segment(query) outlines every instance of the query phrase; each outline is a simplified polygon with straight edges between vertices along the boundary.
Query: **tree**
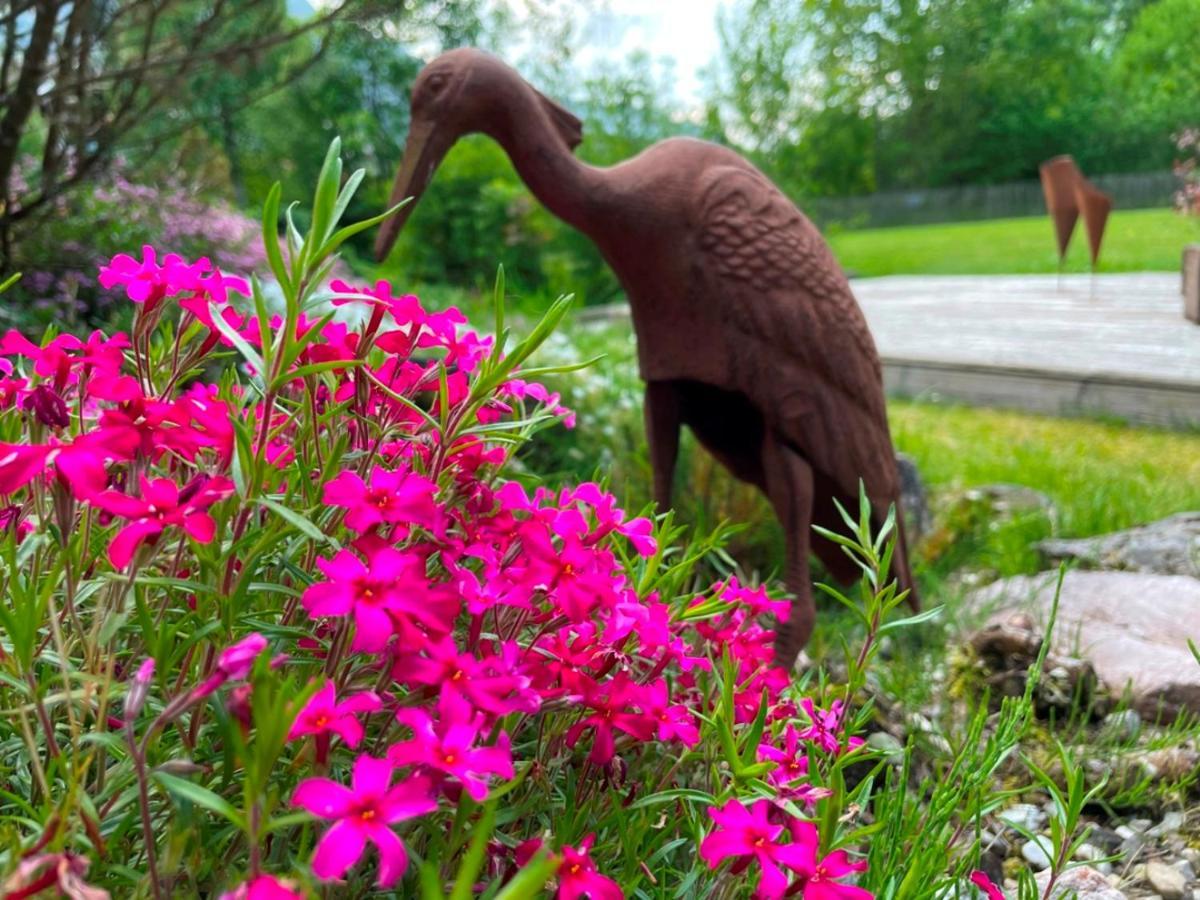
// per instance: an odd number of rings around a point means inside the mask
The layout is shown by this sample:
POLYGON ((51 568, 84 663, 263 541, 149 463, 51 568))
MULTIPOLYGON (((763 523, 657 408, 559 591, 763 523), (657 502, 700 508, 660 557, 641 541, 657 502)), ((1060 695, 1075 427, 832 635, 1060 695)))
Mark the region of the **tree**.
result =
POLYGON ((1072 153, 1089 173, 1146 167, 1150 136, 1128 120, 1123 94, 1114 90, 1113 63, 1132 24, 1167 1, 1195 8, 1197 0, 1164 0, 1146 7, 1145 0, 966 0, 921 3, 878 0, 742 0, 722 19, 722 64, 712 93, 726 132, 794 194, 856 193, 879 189, 1002 181, 1036 176, 1038 163, 1057 153, 1072 153))
MULTIPOLYGON (((1145 6, 1134 20, 1117 58, 1117 70, 1119 83, 1128 97, 1132 120, 1157 135, 1164 137, 1184 127, 1191 126, 1200 118, 1200 32, 1200 0, 1160 0, 1145 6)), ((1171 149, 1164 138, 1158 160, 1168 159, 1171 149)))
MULTIPOLYGON (((344 0, 300 24, 289 22, 283 0, 7 0, 0 9, 0 90, 4 111, 0 124, 0 271, 10 263, 12 227, 38 212, 103 167, 135 132, 150 149, 186 129, 199 108, 188 103, 186 87, 197 79, 235 68, 296 40, 300 35, 322 32, 354 7, 360 13, 369 7, 344 0), (28 171, 18 171, 18 159, 26 153, 34 162, 28 171)), ((298 70, 286 67, 276 70, 277 78, 294 77, 298 70)))

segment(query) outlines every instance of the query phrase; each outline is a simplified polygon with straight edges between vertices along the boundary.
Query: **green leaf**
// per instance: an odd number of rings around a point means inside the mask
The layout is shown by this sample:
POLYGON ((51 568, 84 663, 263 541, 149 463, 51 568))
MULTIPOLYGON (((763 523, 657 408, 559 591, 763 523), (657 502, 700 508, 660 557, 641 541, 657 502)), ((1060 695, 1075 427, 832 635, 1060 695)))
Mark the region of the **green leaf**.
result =
POLYGON ((266 376, 266 368, 262 356, 243 338, 241 334, 220 315, 214 315, 212 319, 217 328, 234 346, 247 362, 255 371, 254 380, 260 384, 266 376))
POLYGON ((22 276, 22 272, 15 272, 15 273, 2 282, 0 282, 0 293, 4 293, 6 291, 19 281, 22 276))
MULTIPOLYGON (((282 373, 277 382, 285 383, 290 380, 341 369, 348 369, 363 365, 366 361, 359 359, 349 359, 345 360, 332 360, 319 363, 307 364, 289 372, 282 373)), ((276 384, 280 388, 283 384, 276 384)))
POLYGON ((315 250, 327 237, 330 229, 342 171, 342 162, 340 157, 341 137, 335 137, 331 142, 320 172, 313 202, 311 231, 310 236, 313 241, 307 261, 312 261, 315 257, 315 250))
POLYGON ((474 885, 484 862, 488 842, 494 831, 496 802, 492 801, 485 806, 482 814, 472 829, 471 842, 460 866, 458 874, 450 894, 450 900, 470 900, 474 885))
POLYGON ((220 815, 240 830, 245 830, 245 820, 241 813, 226 800, 207 788, 165 772, 157 771, 152 775, 170 794, 220 815))
POLYGON ((531 900, 539 894, 558 867, 559 861, 543 850, 533 857, 499 893, 495 896, 494 900, 531 900))
POLYGON ((629 805, 629 809, 633 810, 671 803, 682 800, 707 806, 717 805, 717 799, 712 795, 706 792, 694 789, 678 788, 663 791, 640 798, 629 805))
POLYGON ((943 607, 939 606, 925 610, 920 613, 887 622, 878 629, 878 635, 882 636, 888 632, 929 621, 937 617, 941 614, 943 607))
POLYGON ((383 213, 344 227, 335 232, 321 247, 318 252, 318 258, 322 258, 335 250, 349 238, 380 223, 410 202, 413 198, 406 198, 383 213))
POLYGON ((419 870, 419 880, 422 900, 445 900, 445 895, 442 889, 437 867, 432 860, 426 860, 421 863, 419 870))
POLYGON ((278 221, 281 192, 281 184, 277 181, 272 186, 264 203, 262 224, 264 248, 270 268, 285 295, 291 292, 291 284, 279 245, 278 221))
POLYGON ((322 531, 319 527, 296 511, 277 501, 266 497, 260 497, 257 502, 269 509, 305 535, 318 543, 328 543, 340 550, 340 545, 335 539, 322 531))
POLYGON ((366 174, 366 169, 359 168, 348 177, 339 194, 333 210, 330 226, 332 228, 336 226, 343 216, 348 205, 366 174))

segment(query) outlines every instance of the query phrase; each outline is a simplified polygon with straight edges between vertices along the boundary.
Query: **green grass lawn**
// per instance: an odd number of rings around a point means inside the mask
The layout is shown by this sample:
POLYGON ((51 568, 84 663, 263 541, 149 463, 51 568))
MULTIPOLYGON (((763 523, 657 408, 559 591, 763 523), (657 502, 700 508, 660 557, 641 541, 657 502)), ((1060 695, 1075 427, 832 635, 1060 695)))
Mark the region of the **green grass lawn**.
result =
POLYGON ((1125 427, 1084 419, 1063 419, 997 410, 894 401, 889 404, 890 421, 896 446, 914 458, 926 482, 940 489, 1002 482, 1025 485, 1045 493, 1058 505, 1061 515, 1059 526, 1065 536, 1086 536, 1148 522, 1180 511, 1200 509, 1200 434, 1125 427))
POLYGON ((896 447, 914 459, 933 496, 941 499, 938 525, 918 555, 931 586, 965 568, 1006 576, 1036 572, 1046 564, 1032 545, 1047 537, 1085 537, 1148 523, 1176 513, 1200 509, 1200 434, 1126 427, 1087 419, 1062 419, 1015 412, 892 400, 889 404, 889 418, 896 447), (1054 505, 1053 516, 1034 510, 1017 516, 996 518, 982 511, 952 505, 965 489, 1000 483, 1022 485, 1045 494, 1054 505))
MULTIPOLYGON (((975 222, 831 232, 829 238, 842 265, 853 274, 866 277, 899 274, 975 274, 1052 273, 1058 270, 1051 220, 1044 216, 975 222)), ((1115 211, 1109 220, 1101 253, 1099 271, 1178 271, 1183 245, 1200 240, 1200 224, 1168 210, 1115 211)), ((1080 222, 1070 245, 1065 271, 1088 272, 1087 240, 1080 222)))

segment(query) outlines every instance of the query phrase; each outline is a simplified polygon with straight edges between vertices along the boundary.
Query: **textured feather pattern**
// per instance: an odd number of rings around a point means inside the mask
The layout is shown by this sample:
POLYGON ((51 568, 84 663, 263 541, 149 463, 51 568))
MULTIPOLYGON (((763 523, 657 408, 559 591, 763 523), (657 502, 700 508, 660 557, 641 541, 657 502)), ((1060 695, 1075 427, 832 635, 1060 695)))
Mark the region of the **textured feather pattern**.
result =
POLYGON ((877 507, 884 507, 896 497, 898 485, 885 408, 880 362, 864 317, 835 258, 813 224, 771 183, 754 171, 732 166, 709 169, 700 188, 701 216, 697 233, 703 261, 704 295, 719 305, 718 314, 729 333, 730 359, 735 386, 753 399, 776 431, 837 484, 845 499, 857 497, 860 477, 877 507))

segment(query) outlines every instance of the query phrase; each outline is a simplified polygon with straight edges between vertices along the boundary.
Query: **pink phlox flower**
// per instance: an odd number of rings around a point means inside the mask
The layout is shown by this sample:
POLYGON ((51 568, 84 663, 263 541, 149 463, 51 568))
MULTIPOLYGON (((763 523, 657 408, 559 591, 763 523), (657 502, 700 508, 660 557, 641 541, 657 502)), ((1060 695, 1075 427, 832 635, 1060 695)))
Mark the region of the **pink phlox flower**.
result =
POLYGON ((197 421, 199 410, 195 399, 198 395, 194 390, 170 401, 138 395, 117 408, 107 408, 101 413, 97 432, 102 434, 105 445, 130 457, 136 455, 153 462, 170 449, 189 461, 194 461, 202 450, 222 446, 226 432, 232 433, 227 410, 224 422, 217 424, 211 420, 197 421))
POLYGON ((741 606, 752 616, 770 616, 776 618, 786 618, 791 605, 788 599, 773 599, 767 594, 766 587, 761 585, 754 588, 743 586, 736 577, 731 576, 722 588, 715 584, 713 589, 719 589, 721 598, 726 601, 741 606))
POLYGON ((352 303, 362 303, 370 305, 390 313, 398 324, 403 325, 424 321, 424 311, 417 297, 410 294, 397 297, 392 292, 392 287, 387 281, 378 280, 373 287, 361 287, 351 285, 341 280, 331 280, 330 289, 338 294, 357 296, 351 297, 334 297, 331 302, 335 307, 352 303))
POLYGON ((734 860, 733 873, 741 872, 752 862, 757 862, 762 871, 756 896, 773 900, 784 896, 788 888, 788 877, 781 867, 805 863, 808 857, 804 848, 792 843, 781 843, 780 839, 784 832, 784 826, 770 821, 771 804, 767 799, 758 800, 749 810, 737 798, 729 800, 723 807, 710 807, 708 811, 717 827, 704 838, 699 849, 699 856, 714 869, 727 859, 734 860))
POLYGON ((499 653, 478 658, 469 653, 460 652, 452 636, 447 635, 441 639, 426 641, 421 654, 409 653, 399 654, 392 670, 393 677, 403 684, 437 687, 442 695, 453 694, 463 698, 476 708, 498 717, 517 711, 535 712, 539 705, 539 696, 530 689, 530 679, 520 672, 519 647, 513 642, 504 643, 499 653))
POLYGON ((565 489, 560 493, 559 504, 564 507, 569 504, 582 503, 591 508, 596 520, 596 525, 588 539, 591 544, 614 531, 626 537, 641 556, 648 557, 657 552, 657 542, 653 536, 653 523, 649 518, 641 517, 626 521, 624 511, 617 506, 615 496, 602 490, 595 482, 586 482, 575 487, 565 489))
POLYGON ((325 778, 311 778, 297 786, 291 802, 317 816, 335 822, 318 841, 313 861, 313 872, 322 880, 338 879, 359 860, 368 842, 374 844, 381 856, 377 884, 384 889, 394 886, 407 868, 407 855, 400 839, 390 825, 431 812, 438 807, 427 778, 409 778, 393 787, 391 782, 395 767, 389 760, 360 755, 354 763, 351 786, 347 787, 325 778))
POLYGON ((129 563, 138 547, 146 540, 157 537, 169 526, 177 526, 199 543, 210 543, 215 535, 215 521, 205 510, 214 503, 232 494, 234 483, 221 476, 206 478, 188 494, 183 494, 175 483, 165 478, 150 479, 140 476, 140 497, 135 498, 114 490, 103 491, 90 498, 91 503, 99 508, 128 520, 109 545, 109 559, 115 568, 122 569, 129 563))
POLYGON ((346 508, 345 522, 351 529, 361 532, 380 524, 418 525, 436 533, 444 530, 444 515, 436 502, 437 484, 407 469, 388 470, 381 466, 372 468, 369 485, 356 472, 344 471, 326 484, 322 499, 325 504, 346 508))
POLYGON ((231 891, 221 894, 219 900, 305 900, 306 895, 299 890, 294 882, 278 879, 271 875, 263 874, 248 880, 231 891))
POLYGON ((615 560, 609 551, 584 543, 585 524, 577 510, 566 510, 556 516, 553 527, 559 541, 553 541, 540 521, 532 520, 523 524, 519 531, 525 558, 528 562, 526 583, 529 588, 544 590, 555 607, 573 622, 583 622, 598 608, 611 608, 617 601, 622 578, 617 572, 615 560))
POLYGON ((607 651, 606 645, 597 638, 595 626, 590 621, 557 630, 541 637, 527 649, 524 660, 525 668, 534 687, 546 700, 565 695, 582 696, 595 689, 593 674, 603 668, 607 651))
POLYGON ((802 896, 807 900, 872 900, 874 895, 860 887, 837 883, 838 879, 867 870, 866 861, 852 862, 844 850, 836 850, 823 857, 819 857, 819 837, 815 825, 811 822, 793 818, 790 823, 790 830, 793 841, 784 859, 785 864, 797 874, 803 887, 802 896))
POLYGON ((620 731, 640 742, 648 741, 654 736, 658 722, 645 712, 643 690, 622 674, 601 685, 592 682, 581 699, 582 705, 593 710, 590 714, 570 727, 566 734, 566 745, 573 748, 585 732, 590 730, 594 736, 589 759, 595 765, 607 765, 615 754, 616 731, 620 731))
POLYGON ((397 721, 413 730, 413 738, 392 745, 388 751, 388 759, 396 765, 419 766, 438 774, 455 778, 475 801, 481 802, 487 797, 489 777, 511 779, 514 773, 508 734, 501 732, 495 746, 478 746, 485 721, 462 699, 451 694, 443 694, 438 705, 439 716, 436 723, 424 709, 413 707, 402 708, 396 715, 397 721))
MULTIPOLYGON (((194 688, 190 696, 192 701, 200 700, 212 694, 228 681, 244 679, 250 673, 257 658, 267 646, 267 641, 262 635, 255 632, 226 648, 218 657, 216 669, 206 680, 194 688)), ((247 694, 238 698, 239 704, 248 711, 247 694)))
POLYGON ((212 272, 197 279, 200 290, 219 304, 224 304, 228 302, 228 292, 232 291, 248 298, 252 293, 247 279, 222 273, 219 268, 214 268, 212 272))
POLYGON ((661 741, 677 740, 689 747, 695 746, 699 740, 699 733, 694 716, 686 705, 671 702, 668 686, 664 677, 645 687, 642 693, 642 701, 646 714, 656 720, 656 736, 661 741))
POLYGON ((842 751, 855 749, 863 744, 862 738, 848 738, 843 745, 843 703, 839 700, 833 701, 827 710, 817 709, 810 698, 805 698, 800 701, 800 707, 807 717, 810 724, 798 733, 800 738, 814 743, 827 753, 837 753, 842 751))
POLYGON ((781 695, 791 684, 791 678, 785 670, 774 666, 758 666, 752 663, 742 663, 739 667, 739 683, 743 688, 734 692, 735 722, 742 725, 751 722, 757 717, 762 704, 764 691, 767 695, 768 721, 776 721, 782 708, 791 709, 790 705, 781 701, 781 695))
POLYGON ((987 874, 979 870, 974 870, 969 877, 972 884, 984 891, 989 900, 1006 900, 1004 893, 990 878, 987 874))
POLYGON ((267 646, 267 639, 258 633, 252 633, 228 647, 218 655, 217 670, 229 680, 239 680, 244 678, 250 673, 255 661, 267 646))
POLYGON ((758 760, 776 763, 776 768, 768 774, 768 780, 775 786, 778 798, 792 800, 811 807, 817 800, 832 795, 828 789, 815 786, 809 780, 809 762, 806 743, 801 740, 794 725, 788 724, 785 730, 782 748, 767 742, 759 745, 758 760))
POLYGON ((289 733, 289 739, 293 740, 310 735, 314 736, 335 733, 352 749, 357 747, 363 738, 364 729, 358 718, 362 714, 376 711, 382 708, 382 700, 374 691, 367 691, 350 695, 340 702, 336 702, 336 690, 332 681, 327 681, 308 702, 296 718, 289 733))
POLYGON ((399 551, 387 546, 373 550, 365 563, 353 551, 341 550, 331 559, 318 559, 317 566, 328 580, 312 584, 302 596, 302 602, 309 614, 315 617, 354 615, 355 635, 351 648, 355 652, 378 653, 385 648, 401 617, 415 621, 440 633, 448 631, 457 610, 456 599, 437 586, 429 583, 424 559, 412 553, 399 551))
POLYGON ((595 834, 589 834, 574 848, 565 845, 560 849, 561 863, 557 872, 558 884, 557 900, 622 900, 624 895, 618 884, 610 878, 599 873, 595 863, 590 854, 595 838, 595 834))
POLYGON ((53 385, 56 390, 62 391, 70 384, 77 380, 79 357, 74 355, 84 348, 84 342, 73 334, 59 334, 43 346, 36 345, 15 330, 8 330, 0 340, 0 356, 22 356, 34 362, 33 370, 36 375, 53 385))
POLYGON ((560 393, 554 392, 549 392, 542 384, 514 378, 504 383, 498 393, 502 396, 510 396, 520 399, 531 398, 537 401, 547 409, 552 415, 562 418, 564 426, 568 428, 574 428, 576 424, 576 414, 568 408, 562 405, 560 393))
POLYGON ((50 445, 36 445, 0 443, 0 494, 8 495, 16 492, 44 472, 47 464, 47 458, 52 448, 50 445))
POLYGON ((117 254, 108 264, 100 268, 98 281, 106 290, 122 285, 128 298, 150 310, 164 297, 184 291, 195 291, 201 288, 200 277, 212 267, 208 259, 202 258, 191 264, 186 263, 178 254, 167 254, 159 265, 155 248, 147 245, 143 247, 143 255, 140 261, 126 254, 117 254))
POLYGON ((210 348, 218 342, 227 347, 233 347, 233 341, 224 334, 216 324, 215 317, 219 316, 232 330, 254 345, 261 343, 256 321, 238 313, 232 306, 218 302, 206 294, 201 292, 180 300, 180 307, 193 315, 210 331, 210 337, 205 346, 210 348))
POLYGON ((110 460, 123 458, 117 454, 111 453, 100 436, 95 433, 81 435, 71 444, 55 442, 43 445, 22 445, 0 444, 0 494, 12 493, 24 486, 52 466, 56 473, 68 486, 76 499, 86 500, 93 497, 107 486, 108 480, 106 465, 110 460))

